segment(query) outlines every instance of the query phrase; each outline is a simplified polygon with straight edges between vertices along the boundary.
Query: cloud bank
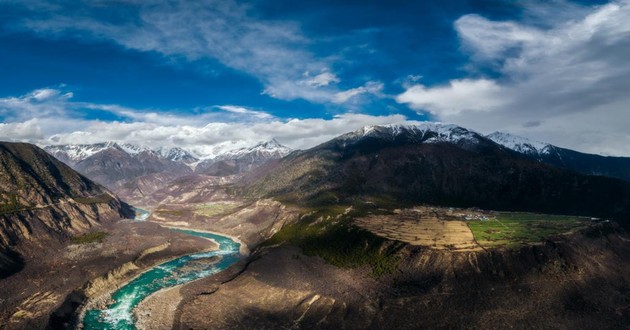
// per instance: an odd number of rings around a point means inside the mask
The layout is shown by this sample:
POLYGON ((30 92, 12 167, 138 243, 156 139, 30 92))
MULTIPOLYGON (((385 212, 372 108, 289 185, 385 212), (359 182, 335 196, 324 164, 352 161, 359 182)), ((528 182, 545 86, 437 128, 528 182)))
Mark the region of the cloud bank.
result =
POLYGON ((470 68, 491 68, 496 78, 456 79, 440 86, 428 86, 416 83, 408 87, 395 99, 421 112, 429 111, 442 121, 454 122, 482 131, 504 130, 587 152, 630 155, 630 137, 627 126, 630 121, 630 93, 630 27, 630 1, 624 0, 593 8, 589 11, 581 9, 563 15, 564 21, 548 21, 543 29, 539 24, 493 21, 474 14, 464 16, 455 21, 455 28, 460 38, 463 50, 469 52, 471 60, 470 68))
POLYGON ((201 156, 210 155, 222 150, 250 146, 258 142, 275 138, 282 143, 296 149, 309 148, 339 135, 366 125, 372 125, 396 123, 413 123, 401 115, 375 116, 349 113, 337 115, 329 119, 316 118, 306 119, 281 119, 264 112, 233 105, 212 106, 194 115, 183 115, 170 112, 132 109, 116 105, 88 103, 73 101, 73 93, 51 88, 36 90, 19 97, 0 98, 0 115, 4 122, 0 124, 0 140, 25 141, 41 145, 82 143, 87 144, 108 141, 116 141, 150 147, 177 146, 190 150, 201 156), (91 120, 87 115, 92 111, 105 111, 121 119, 114 121, 91 120))

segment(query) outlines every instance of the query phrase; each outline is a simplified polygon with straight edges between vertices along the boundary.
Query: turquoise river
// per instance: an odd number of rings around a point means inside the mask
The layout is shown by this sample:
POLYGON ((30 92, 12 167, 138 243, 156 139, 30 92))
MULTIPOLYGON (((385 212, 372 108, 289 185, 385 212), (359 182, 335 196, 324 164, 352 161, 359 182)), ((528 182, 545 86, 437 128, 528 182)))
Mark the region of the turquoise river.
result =
MULTIPOLYGON (((216 250, 186 255, 156 266, 143 273, 116 291, 112 295, 112 303, 107 305, 105 309, 90 309, 85 312, 82 324, 84 329, 135 329, 135 321, 132 310, 143 300, 153 293, 163 289, 175 286, 218 273, 238 261, 241 256, 239 251, 240 244, 225 236, 185 229, 172 229, 190 235, 206 238, 215 241, 220 247, 216 250), (220 257, 218 261, 214 262, 209 259, 215 257, 220 257)), ((141 212, 137 220, 146 220, 146 214, 141 212)))

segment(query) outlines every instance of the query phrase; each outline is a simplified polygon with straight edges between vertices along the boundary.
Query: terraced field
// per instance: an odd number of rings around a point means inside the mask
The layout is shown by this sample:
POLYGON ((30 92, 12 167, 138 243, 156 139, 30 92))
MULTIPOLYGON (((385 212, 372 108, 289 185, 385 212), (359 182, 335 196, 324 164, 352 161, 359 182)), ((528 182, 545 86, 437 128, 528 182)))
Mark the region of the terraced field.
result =
POLYGON ((219 201, 221 202, 216 202, 199 204, 195 206, 195 213, 203 216, 210 217, 214 216, 228 213, 234 210, 242 204, 230 201, 219 201))
POLYGON ((454 214, 447 209, 422 207, 402 211, 394 215, 375 215, 356 219, 355 224, 362 228, 366 229, 379 236, 408 243, 414 245, 425 246, 440 250, 447 249, 457 251, 477 251, 482 249, 475 241, 473 233, 462 218, 454 214))
POLYGON ((440 250, 446 249, 456 251, 476 251, 489 248, 516 248, 524 245, 538 243, 545 239, 567 233, 586 226, 591 222, 590 218, 571 216, 549 215, 544 214, 500 212, 433 207, 417 207, 412 209, 402 210, 393 215, 373 215, 356 219, 354 224, 384 238, 401 241, 413 245, 424 246, 440 250))

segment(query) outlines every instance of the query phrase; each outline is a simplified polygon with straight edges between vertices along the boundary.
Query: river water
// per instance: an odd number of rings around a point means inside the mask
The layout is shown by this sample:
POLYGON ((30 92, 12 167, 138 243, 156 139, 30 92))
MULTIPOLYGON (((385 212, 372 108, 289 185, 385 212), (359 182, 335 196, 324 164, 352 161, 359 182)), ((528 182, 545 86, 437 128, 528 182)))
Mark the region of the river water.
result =
POLYGON ((172 229, 191 235, 214 240, 220 246, 217 250, 186 255, 154 267, 143 273, 116 291, 112 295, 112 302, 104 309, 91 309, 86 311, 82 324, 84 329, 135 329, 135 321, 133 315, 133 310, 139 303, 150 295, 160 290, 182 284, 220 272, 240 259, 240 244, 225 236, 215 234, 184 229, 172 229), (208 259, 214 257, 220 258, 216 263, 208 259))

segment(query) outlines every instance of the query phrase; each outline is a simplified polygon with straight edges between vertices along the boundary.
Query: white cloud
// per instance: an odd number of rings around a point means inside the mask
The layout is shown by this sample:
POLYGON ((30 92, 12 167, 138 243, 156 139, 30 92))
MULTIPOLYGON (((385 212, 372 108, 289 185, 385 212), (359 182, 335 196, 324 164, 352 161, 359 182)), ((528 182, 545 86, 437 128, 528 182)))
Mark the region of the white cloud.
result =
POLYGON ((328 72, 324 72, 312 77, 310 75, 308 71, 303 75, 307 78, 303 80, 302 79, 301 83, 311 86, 318 87, 323 87, 332 84, 340 82, 340 80, 335 74, 328 72))
POLYGON ((455 22, 455 27, 465 46, 472 48, 476 55, 484 59, 494 59, 501 56, 507 51, 522 44, 534 42, 541 37, 540 32, 535 29, 526 27, 513 22, 494 22, 477 15, 471 14, 462 17, 455 22))
POLYGON ((477 80, 464 79, 450 81, 449 85, 430 88, 419 84, 411 87, 397 97, 397 101, 401 103, 408 103, 414 108, 420 110, 427 110, 433 114, 440 116, 444 116, 455 115, 463 111, 491 111, 502 105, 501 92, 501 88, 492 80, 481 79, 477 80))
POLYGON ((252 116, 261 119, 266 119, 274 117, 268 113, 262 111, 254 110, 249 109, 241 106, 227 105, 224 105, 220 106, 216 106, 218 109, 229 112, 234 113, 252 116))
POLYGON ((186 115, 166 112, 140 110, 114 105, 79 102, 72 101, 72 94, 49 88, 44 94, 41 89, 19 97, 0 98, 0 115, 24 113, 22 115, 14 116, 0 124, 0 140, 23 141, 41 145, 56 144, 96 143, 107 141, 118 141, 151 147, 168 146, 177 146, 186 148, 200 155, 208 155, 220 150, 249 146, 261 141, 275 138, 293 148, 308 148, 339 135, 366 125, 371 125, 409 122, 403 115, 375 116, 359 114, 341 114, 329 119, 314 118, 281 120, 264 112, 234 105, 217 106, 222 112, 191 114, 186 115), (106 111, 128 119, 128 122, 108 122, 84 119, 76 114, 87 109, 106 111), (245 115, 252 120, 224 121, 231 114, 240 119, 245 115), (33 95, 45 95, 49 96, 38 100, 33 95), (56 110, 52 112, 47 110, 53 106, 56 110))
POLYGON ((73 6, 56 5, 43 12, 30 8, 34 14, 27 18, 17 18, 19 22, 10 26, 32 31, 44 35, 65 36, 111 40, 129 49, 156 52, 177 60, 183 58, 190 61, 206 58, 215 59, 228 67, 248 73, 262 82, 264 87, 262 92, 276 98, 288 100, 300 98, 316 102, 329 102, 339 90, 333 85, 341 80, 331 71, 332 58, 321 59, 308 50, 311 41, 303 34, 298 23, 289 21, 259 19, 248 5, 232 0, 205 0, 176 2, 150 1, 128 3, 121 7, 133 14, 123 21, 109 21, 109 15, 102 15, 102 11, 114 8, 103 3, 83 2, 79 11, 73 6), (314 76, 310 76, 309 72, 320 72, 314 76))
POLYGON ((630 93, 630 61, 630 1, 625 0, 563 14, 564 21, 546 22, 546 25, 527 25, 521 22, 497 22, 475 15, 466 15, 456 21, 455 26, 464 47, 471 55, 471 68, 483 67, 495 69, 498 79, 478 78, 456 79, 445 85, 429 86, 418 84, 407 86, 405 92, 397 96, 398 102, 409 104, 413 109, 431 111, 439 120, 456 123, 484 132, 496 130, 508 130, 539 140, 546 140, 555 144, 590 152, 605 152, 622 155, 630 155, 626 123, 630 123, 630 93))
POLYGON ((335 94, 333 101, 336 103, 344 103, 362 94, 370 94, 380 96, 384 86, 383 83, 376 81, 371 81, 362 86, 351 89, 335 94))

